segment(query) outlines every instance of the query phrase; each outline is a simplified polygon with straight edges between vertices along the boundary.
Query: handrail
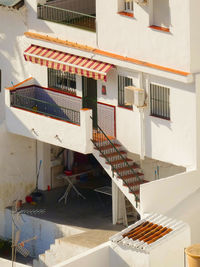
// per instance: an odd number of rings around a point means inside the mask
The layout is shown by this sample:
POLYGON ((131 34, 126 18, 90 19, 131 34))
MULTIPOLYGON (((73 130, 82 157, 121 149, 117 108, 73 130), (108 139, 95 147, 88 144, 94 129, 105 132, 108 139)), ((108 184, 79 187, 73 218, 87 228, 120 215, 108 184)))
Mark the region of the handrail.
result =
POLYGON ((38 6, 43 6, 47 7, 54 8, 57 10, 65 11, 73 13, 78 15, 85 16, 92 18, 95 18, 96 20, 96 17, 91 15, 75 11, 62 8, 54 6, 47 4, 38 4, 38 6))
POLYGON ((91 15, 86 14, 71 10, 64 9, 59 7, 52 6, 47 4, 38 4, 37 9, 38 9, 37 14, 39 19, 47 20, 66 25, 68 25, 72 26, 91 31, 96 31, 96 17, 91 15))
MULTIPOLYGON (((107 140, 111 144, 114 149, 125 163, 130 169, 133 173, 138 181, 143 181, 140 178, 125 158, 111 141, 102 129, 97 124, 97 127, 107 140)), ((95 146, 103 155, 110 164, 112 166, 112 170, 116 170, 115 171, 117 174, 123 181, 132 193, 134 194, 136 202, 136 208, 139 200, 138 197, 132 189, 131 189, 126 181, 127 180, 123 180, 123 176, 119 173, 112 163, 101 150, 96 144, 94 140, 92 140, 92 141, 95 146)), ((89 117, 92 119, 93 121, 93 117, 89 117)))
POLYGON ((80 125, 80 112, 74 110, 61 106, 47 102, 43 100, 40 100, 36 98, 25 96, 22 95, 15 92, 12 92, 11 95, 11 106, 23 108, 27 110, 34 111, 35 113, 39 113, 57 118, 66 121, 71 122, 75 124, 80 125), (69 116, 73 117, 72 118, 72 119, 67 118, 63 116, 63 117, 52 114, 50 112, 46 112, 39 110, 37 110, 37 106, 34 110, 32 106, 31 108, 24 104, 21 104, 17 103, 17 100, 20 99, 20 98, 24 100, 28 100, 36 102, 40 104, 40 103, 45 105, 50 106, 48 107, 58 108, 65 111, 64 115, 68 117, 69 116))

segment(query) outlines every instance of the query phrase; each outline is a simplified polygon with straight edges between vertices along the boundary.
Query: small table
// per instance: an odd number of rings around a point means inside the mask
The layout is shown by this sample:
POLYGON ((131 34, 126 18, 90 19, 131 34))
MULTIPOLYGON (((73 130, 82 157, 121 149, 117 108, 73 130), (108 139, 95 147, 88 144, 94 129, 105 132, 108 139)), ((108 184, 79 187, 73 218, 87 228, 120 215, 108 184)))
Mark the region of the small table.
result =
POLYGON ((112 196, 112 187, 108 186, 104 186, 102 187, 101 187, 94 189, 95 192, 100 193, 107 195, 112 196))
MULTIPOLYGON (((112 187, 108 186, 102 186, 104 187, 100 187, 93 190, 97 193, 98 193, 103 194, 109 196, 113 197, 112 196, 112 187)), ((103 200, 99 195, 100 194, 97 194, 98 197, 103 208, 107 207, 106 206, 103 200)))
POLYGON ((76 192, 78 196, 83 197, 81 198, 86 199, 78 190, 75 186, 74 184, 76 181, 76 177, 81 175, 90 173, 93 171, 91 170, 88 170, 80 172, 69 174, 71 175, 61 174, 58 176, 57 175, 57 179, 64 179, 68 181, 68 185, 64 194, 60 198, 58 201, 59 202, 61 202, 63 199, 65 203, 66 204, 69 193, 71 190, 73 188, 75 192, 76 192))

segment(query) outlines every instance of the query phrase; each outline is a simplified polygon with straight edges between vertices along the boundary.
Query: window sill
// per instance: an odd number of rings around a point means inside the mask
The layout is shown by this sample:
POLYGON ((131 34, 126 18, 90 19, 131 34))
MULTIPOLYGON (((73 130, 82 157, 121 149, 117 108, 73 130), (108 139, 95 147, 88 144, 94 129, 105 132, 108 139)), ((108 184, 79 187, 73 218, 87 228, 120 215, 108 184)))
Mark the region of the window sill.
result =
POLYGON ((155 26, 157 25, 152 25, 148 27, 151 28, 151 29, 160 31, 170 33, 170 29, 165 27, 155 26))
POLYGON ((118 12, 118 14, 126 17, 133 18, 134 18, 134 14, 132 13, 127 12, 123 11, 122 12, 118 12))
POLYGON ((133 107, 129 107, 123 106, 118 105, 119 108, 122 108, 128 110, 133 111, 133 107))
POLYGON ((170 122, 171 121, 170 118, 163 117, 161 116, 150 114, 151 117, 159 119, 165 120, 170 122))

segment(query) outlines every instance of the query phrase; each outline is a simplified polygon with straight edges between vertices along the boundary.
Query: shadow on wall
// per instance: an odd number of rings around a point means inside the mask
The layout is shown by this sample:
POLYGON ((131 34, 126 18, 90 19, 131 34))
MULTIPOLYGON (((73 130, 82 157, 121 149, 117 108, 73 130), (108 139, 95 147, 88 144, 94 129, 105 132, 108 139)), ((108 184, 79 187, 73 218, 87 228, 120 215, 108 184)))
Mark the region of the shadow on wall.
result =
MULTIPOLYGON (((157 135, 158 137, 160 134, 160 128, 163 127, 167 128, 168 130, 172 131, 171 126, 171 121, 151 116, 150 116, 147 111, 145 114, 145 126, 146 132, 145 140, 146 146, 145 151, 147 151, 148 155, 146 156, 154 158, 152 146, 153 146, 153 144, 152 142, 156 135, 154 132, 154 138, 152 135, 152 125, 153 123, 155 127, 156 125, 157 135)), ((164 143, 166 141, 163 139, 160 140, 164 143)), ((163 146, 161 142, 161 147, 163 146)))
MULTIPOLYGON (((117 266, 124 267, 128 267, 132 264, 131 263, 130 261, 130 264, 126 264, 128 263, 126 262, 121 258, 119 254, 115 252, 112 248, 109 249, 110 263, 111 263, 110 266, 117 266)), ((125 249, 124 247, 123 249, 125 249)), ((128 247, 127 249, 129 249, 128 247)), ((131 261, 131 257, 130 260, 131 261)))
POLYGON ((171 15, 169 3, 169 0, 161 0, 163 1, 158 0, 154 0, 152 4, 153 6, 153 20, 152 18, 153 25, 169 28, 171 25, 171 15))
MULTIPOLYGON (((15 10, 2 7, 0 7, 0 15, 1 19, 0 28, 0 67, 2 75, 2 88, 8 87, 12 86, 12 82, 16 84, 30 76, 28 71, 27 64, 24 59, 23 54, 24 50, 30 45, 30 41, 24 37, 24 33, 29 29, 29 25, 26 12, 33 13, 32 17, 34 17, 34 21, 37 22, 37 15, 35 11, 30 7, 26 0, 26 7, 20 8, 19 10, 15 10)), ((1 91, 0 98, 0 123, 4 118, 4 90, 1 91)), ((50 29, 43 22, 43 28, 46 32, 51 33, 50 29)), ((41 21, 38 22, 41 24, 41 21)))

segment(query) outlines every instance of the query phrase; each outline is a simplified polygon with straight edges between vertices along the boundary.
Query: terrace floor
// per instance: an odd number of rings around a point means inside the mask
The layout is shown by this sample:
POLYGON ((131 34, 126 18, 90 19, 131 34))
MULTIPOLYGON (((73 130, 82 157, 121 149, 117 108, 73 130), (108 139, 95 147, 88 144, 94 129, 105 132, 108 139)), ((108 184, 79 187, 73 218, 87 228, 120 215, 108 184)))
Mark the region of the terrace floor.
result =
POLYGON ((120 231, 124 227, 120 225, 112 225, 112 201, 110 196, 100 195, 92 190, 83 188, 77 188, 86 198, 85 200, 77 196, 77 194, 72 190, 65 205, 63 201, 59 203, 58 199, 62 196, 66 189, 64 186, 59 188, 53 189, 50 191, 42 191, 44 196, 42 201, 35 206, 31 205, 27 203, 23 204, 22 209, 29 210, 34 209, 32 208, 44 210, 46 211, 42 214, 30 214, 30 216, 36 217, 45 220, 64 225, 68 225, 77 227, 85 229, 98 229, 105 230, 113 232, 120 231))

